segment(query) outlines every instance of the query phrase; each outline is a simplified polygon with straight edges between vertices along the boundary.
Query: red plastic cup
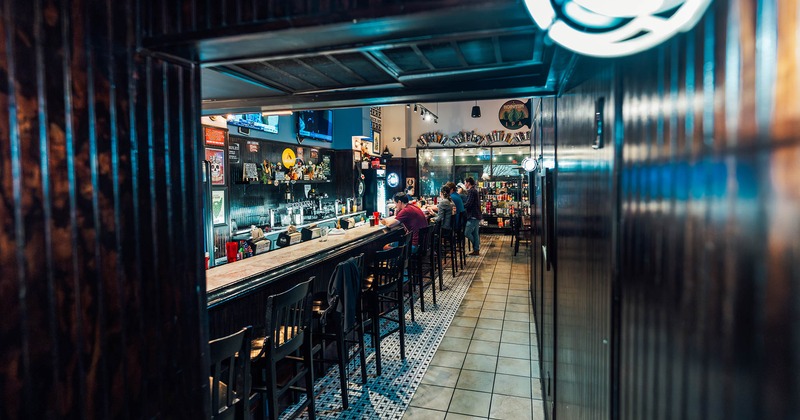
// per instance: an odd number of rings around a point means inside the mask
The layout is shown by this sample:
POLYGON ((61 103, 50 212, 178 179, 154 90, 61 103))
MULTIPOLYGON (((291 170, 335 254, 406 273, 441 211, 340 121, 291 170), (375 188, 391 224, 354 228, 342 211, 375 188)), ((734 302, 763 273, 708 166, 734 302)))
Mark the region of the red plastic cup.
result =
POLYGON ((375 225, 379 224, 380 220, 380 213, 378 212, 373 212, 373 217, 375 221, 375 225))
POLYGON ((229 263, 237 261, 237 257, 239 246, 238 242, 226 242, 226 250, 227 260, 229 263))
POLYGON ((210 257, 209 256, 205 256, 205 269, 208 270, 209 268, 209 261, 210 257))

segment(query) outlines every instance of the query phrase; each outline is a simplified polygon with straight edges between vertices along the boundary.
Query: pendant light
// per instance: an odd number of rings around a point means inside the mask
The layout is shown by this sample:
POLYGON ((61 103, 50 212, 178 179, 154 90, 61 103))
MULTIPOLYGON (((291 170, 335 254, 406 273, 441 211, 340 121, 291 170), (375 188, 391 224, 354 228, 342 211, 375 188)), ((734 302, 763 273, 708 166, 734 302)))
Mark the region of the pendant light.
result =
POLYGON ((480 108, 477 104, 477 100, 476 99, 475 104, 472 108, 471 117, 474 118, 480 118, 481 116, 481 112, 480 108))

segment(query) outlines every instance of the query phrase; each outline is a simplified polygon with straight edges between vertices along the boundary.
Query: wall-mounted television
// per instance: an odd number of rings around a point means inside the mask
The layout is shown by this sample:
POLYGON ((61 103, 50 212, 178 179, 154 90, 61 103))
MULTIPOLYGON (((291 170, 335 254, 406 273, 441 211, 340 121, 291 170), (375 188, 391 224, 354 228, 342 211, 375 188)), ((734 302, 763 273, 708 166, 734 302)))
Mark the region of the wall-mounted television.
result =
POLYGON ((332 142, 333 138, 333 112, 330 110, 310 110, 297 112, 297 128, 299 136, 325 141, 332 142))
POLYGON ((228 124, 277 134, 278 132, 279 117, 276 115, 265 116, 260 113, 249 113, 247 114, 232 114, 232 118, 227 119, 228 124))

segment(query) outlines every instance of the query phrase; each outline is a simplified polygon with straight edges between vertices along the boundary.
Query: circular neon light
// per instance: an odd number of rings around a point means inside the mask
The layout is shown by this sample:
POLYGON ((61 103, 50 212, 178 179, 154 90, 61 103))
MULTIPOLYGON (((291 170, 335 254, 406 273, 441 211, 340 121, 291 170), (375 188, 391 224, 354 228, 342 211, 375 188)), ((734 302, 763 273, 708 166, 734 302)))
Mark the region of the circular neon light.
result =
POLYGON ((399 184, 399 176, 395 173, 389 173, 387 177, 387 184, 391 187, 397 187, 399 184))
POLYGON ((634 54, 651 48, 665 41, 678 33, 690 30, 702 17, 712 0, 570 0, 556 3, 552 0, 525 0, 526 7, 537 25, 547 32, 553 41, 568 49, 584 55, 602 57, 616 57, 634 54))

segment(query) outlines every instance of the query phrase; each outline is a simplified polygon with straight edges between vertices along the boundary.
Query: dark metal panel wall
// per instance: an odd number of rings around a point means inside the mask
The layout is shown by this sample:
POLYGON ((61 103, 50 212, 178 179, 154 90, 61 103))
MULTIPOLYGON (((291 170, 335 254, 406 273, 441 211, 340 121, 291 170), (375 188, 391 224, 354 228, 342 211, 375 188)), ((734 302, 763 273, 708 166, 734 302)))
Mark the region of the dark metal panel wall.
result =
MULTIPOLYGON (((548 266, 546 260, 541 263, 539 272, 541 287, 541 314, 537 314, 537 332, 541 336, 540 363, 540 376, 542 384, 542 391, 548 418, 553 419, 553 402, 557 399, 553 382, 556 374, 556 357, 555 350, 557 345, 555 331, 556 314, 555 299, 556 278, 556 265, 548 266)), ((552 97, 546 97, 542 99, 541 112, 541 148, 544 166, 554 165, 556 157, 556 99, 552 97)), ((543 204, 547 201, 546 197, 548 189, 545 185, 545 178, 540 176, 537 181, 539 194, 537 212, 542 215, 547 212, 543 204)), ((544 222, 541 232, 537 236, 538 252, 544 244, 552 251, 552 246, 546 242, 547 223, 554 222, 543 216, 540 220, 544 222)), ((550 253, 547 258, 553 258, 555 253, 550 253)))
POLYGON ((798 5, 792 1, 717 2, 693 31, 623 64, 625 149, 622 171, 622 242, 621 419, 798 418, 800 331, 798 324, 800 285, 800 169, 799 102, 798 5))
MULTIPOLYGON (((612 79, 614 75, 611 67, 607 67, 590 81, 558 98, 557 173, 555 194, 556 200, 557 274, 556 299, 557 310, 556 325, 556 405, 557 419, 609 419, 610 385, 611 315, 611 269, 612 255, 611 240, 613 207, 612 174, 614 154, 613 132, 614 108, 612 79), (596 133, 595 113, 602 110, 604 147, 595 149, 596 133)), ((586 60, 580 66, 594 66, 586 60)))
POLYGON ((199 70, 147 58, 136 53, 137 23, 135 1, 70 2, 0 0, 0 220, 4 224, 0 234, 0 384, 0 418, 206 418, 207 380, 204 283, 198 185, 199 175, 199 70))

